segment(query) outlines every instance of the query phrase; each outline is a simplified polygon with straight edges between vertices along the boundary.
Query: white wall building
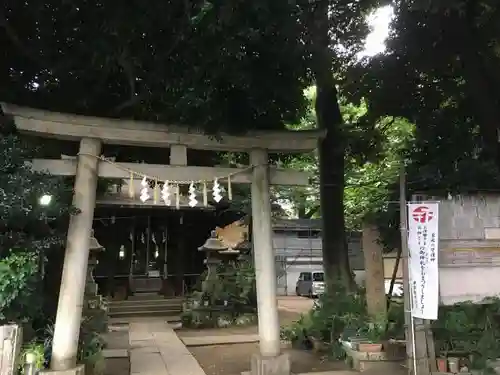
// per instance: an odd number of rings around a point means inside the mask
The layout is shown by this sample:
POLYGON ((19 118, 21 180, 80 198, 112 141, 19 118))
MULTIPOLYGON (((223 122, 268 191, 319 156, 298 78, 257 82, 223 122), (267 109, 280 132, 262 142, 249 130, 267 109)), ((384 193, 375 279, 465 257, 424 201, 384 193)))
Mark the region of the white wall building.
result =
MULTIPOLYGON (((295 285, 301 272, 312 271, 319 271, 323 269, 321 229, 321 221, 313 219, 276 219, 273 224, 273 244, 275 252, 277 272, 278 295, 295 295, 295 285)), ((357 233, 350 235, 348 240, 350 263, 358 282, 362 282, 364 278, 364 262, 361 247, 361 235, 357 233)))

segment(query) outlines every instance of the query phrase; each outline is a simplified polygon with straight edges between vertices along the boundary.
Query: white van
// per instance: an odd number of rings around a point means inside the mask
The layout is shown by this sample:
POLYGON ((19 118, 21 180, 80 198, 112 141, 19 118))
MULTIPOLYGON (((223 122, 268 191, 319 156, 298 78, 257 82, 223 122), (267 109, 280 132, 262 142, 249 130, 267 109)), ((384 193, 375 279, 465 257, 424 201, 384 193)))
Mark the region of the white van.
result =
POLYGON ((325 289, 324 271, 311 271, 309 272, 301 272, 298 280, 296 284, 296 295, 301 296, 308 296, 311 298, 316 297, 324 293, 325 289))

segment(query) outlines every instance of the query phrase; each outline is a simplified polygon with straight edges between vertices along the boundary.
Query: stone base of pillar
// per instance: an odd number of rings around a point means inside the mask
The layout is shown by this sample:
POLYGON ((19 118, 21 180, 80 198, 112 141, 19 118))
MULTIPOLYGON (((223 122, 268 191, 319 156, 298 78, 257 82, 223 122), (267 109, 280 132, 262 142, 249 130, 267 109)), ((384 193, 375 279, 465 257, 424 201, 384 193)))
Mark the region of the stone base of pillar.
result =
POLYGON ((79 365, 76 367, 71 369, 65 370, 43 370, 38 372, 39 375, 85 375, 85 366, 83 365, 79 365))
POLYGON ((288 354, 282 354, 276 357, 266 357, 259 354, 254 354, 251 359, 251 368, 250 375, 291 375, 291 367, 290 358, 288 354))

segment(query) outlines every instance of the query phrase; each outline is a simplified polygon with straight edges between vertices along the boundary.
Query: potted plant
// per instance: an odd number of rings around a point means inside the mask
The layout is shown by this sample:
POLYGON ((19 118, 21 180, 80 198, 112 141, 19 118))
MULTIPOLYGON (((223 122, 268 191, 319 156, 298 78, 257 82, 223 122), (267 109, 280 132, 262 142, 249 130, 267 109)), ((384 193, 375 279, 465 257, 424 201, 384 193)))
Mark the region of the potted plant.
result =
POLYGON ((301 316, 298 321, 294 322, 288 326, 281 328, 280 333, 281 344, 284 349, 288 347, 295 347, 305 349, 312 349, 312 347, 307 347, 311 345, 308 335, 308 332, 311 324, 308 318, 301 316))
POLYGON ((280 332, 280 336, 281 348, 284 349, 288 349, 292 348, 293 341, 297 340, 297 335, 291 328, 285 327, 281 327, 280 332))
POLYGON ((382 340, 384 339, 386 330, 386 324, 381 322, 368 322, 365 326, 360 329, 358 333, 360 337, 366 338, 366 341, 362 341, 358 343, 358 351, 363 352, 381 352, 383 347, 382 340))
POLYGON ((438 371, 442 373, 446 373, 448 370, 448 362, 446 357, 440 357, 436 359, 437 367, 438 371))

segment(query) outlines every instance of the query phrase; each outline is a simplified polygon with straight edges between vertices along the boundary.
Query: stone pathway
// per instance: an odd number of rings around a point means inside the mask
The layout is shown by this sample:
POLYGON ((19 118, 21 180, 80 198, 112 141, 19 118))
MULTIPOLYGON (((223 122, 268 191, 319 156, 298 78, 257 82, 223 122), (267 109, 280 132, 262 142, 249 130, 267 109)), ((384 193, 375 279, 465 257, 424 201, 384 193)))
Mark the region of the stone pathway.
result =
POLYGON ((164 320, 158 319, 150 319, 147 321, 131 321, 129 329, 131 375, 205 375, 205 373, 196 360, 178 337, 172 328, 164 320))
POLYGON ((250 343, 259 342, 259 338, 258 334, 252 334, 248 335, 224 335, 196 337, 179 337, 185 346, 197 346, 220 345, 233 344, 250 343))

